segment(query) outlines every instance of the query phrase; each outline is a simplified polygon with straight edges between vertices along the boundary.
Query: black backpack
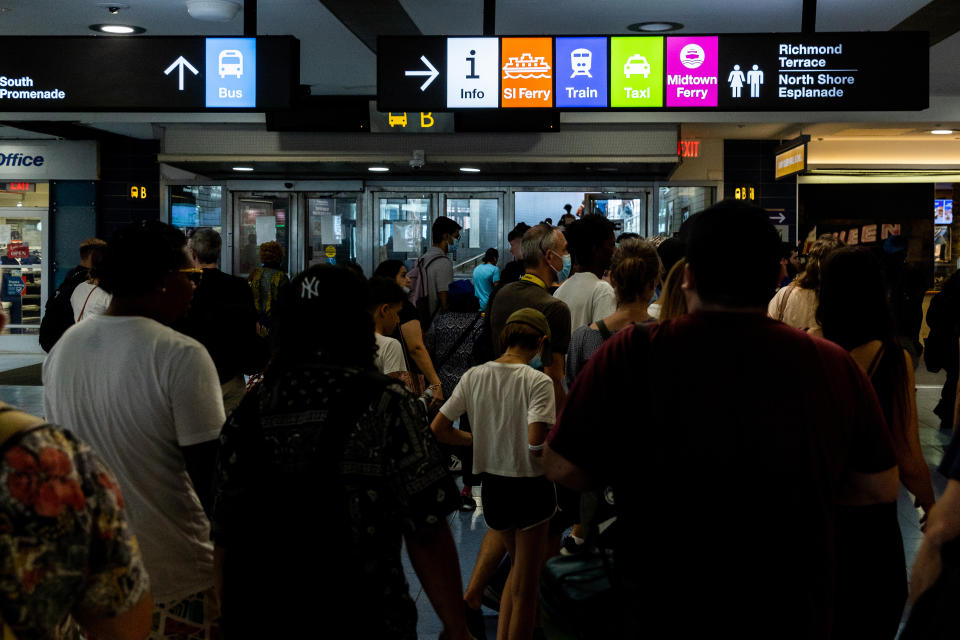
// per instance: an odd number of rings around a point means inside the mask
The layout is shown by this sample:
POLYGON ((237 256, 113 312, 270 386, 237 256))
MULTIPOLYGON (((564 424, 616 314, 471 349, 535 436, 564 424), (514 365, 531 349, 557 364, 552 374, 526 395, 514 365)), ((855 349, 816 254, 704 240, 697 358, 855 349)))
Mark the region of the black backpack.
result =
POLYGON ((45 352, 49 352, 67 329, 74 324, 74 316, 70 299, 76 287, 88 279, 88 269, 78 268, 70 273, 51 298, 47 301, 43 318, 39 330, 39 343, 45 352))

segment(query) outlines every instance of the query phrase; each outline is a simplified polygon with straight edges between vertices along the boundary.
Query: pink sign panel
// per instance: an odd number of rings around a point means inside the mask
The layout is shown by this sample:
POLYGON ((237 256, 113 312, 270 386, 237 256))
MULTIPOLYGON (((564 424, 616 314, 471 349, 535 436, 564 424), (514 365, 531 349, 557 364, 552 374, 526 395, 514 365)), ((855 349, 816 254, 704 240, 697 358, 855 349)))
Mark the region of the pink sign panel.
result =
POLYGON ((666 54, 667 60, 665 94, 667 107, 716 107, 718 103, 718 36, 708 36, 706 37, 667 37, 666 54))

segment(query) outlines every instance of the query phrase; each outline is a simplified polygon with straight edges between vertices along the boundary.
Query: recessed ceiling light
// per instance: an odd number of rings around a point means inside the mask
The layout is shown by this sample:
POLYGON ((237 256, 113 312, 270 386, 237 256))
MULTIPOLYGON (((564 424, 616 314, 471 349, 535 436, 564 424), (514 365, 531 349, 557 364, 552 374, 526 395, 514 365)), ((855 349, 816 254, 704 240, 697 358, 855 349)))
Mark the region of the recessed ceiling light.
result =
POLYGON ((468 173, 479 173, 481 170, 478 168, 466 167, 462 167, 459 169, 461 172, 468 173))
POLYGON ((254 167, 245 167, 241 166, 239 167, 233 167, 233 170, 236 171, 245 172, 249 172, 254 171, 254 167))
POLYGON ((122 34, 126 35, 133 34, 140 34, 145 32, 146 28, 129 25, 107 24, 96 24, 89 27, 93 31, 112 34, 122 34))
POLYGON ((953 130, 949 129, 935 129, 930 131, 931 134, 938 135, 949 135, 953 133, 953 130))
POLYGON ((639 32, 663 32, 674 31, 684 28, 683 24, 675 22, 661 21, 650 21, 646 22, 641 22, 632 24, 627 26, 628 30, 639 32))
POLYGON ((375 172, 388 172, 390 168, 386 167, 368 167, 368 171, 375 172))

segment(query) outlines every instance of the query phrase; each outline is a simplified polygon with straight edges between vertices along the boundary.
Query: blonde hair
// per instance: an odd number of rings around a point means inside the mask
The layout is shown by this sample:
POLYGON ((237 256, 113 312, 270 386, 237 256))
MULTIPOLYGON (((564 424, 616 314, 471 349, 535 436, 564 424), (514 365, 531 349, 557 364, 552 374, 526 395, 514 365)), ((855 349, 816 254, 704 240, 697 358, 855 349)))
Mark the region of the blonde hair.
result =
POLYGON ((683 273, 687 263, 686 258, 681 258, 671 269, 664 282, 661 295, 659 299, 660 305, 659 321, 662 322, 682 316, 687 313, 686 299, 682 287, 683 273))
POLYGON ((805 270, 795 278, 795 284, 805 289, 810 289, 818 291, 820 287, 822 266, 831 254, 846 246, 842 240, 830 234, 822 234, 812 245, 809 252, 805 270))

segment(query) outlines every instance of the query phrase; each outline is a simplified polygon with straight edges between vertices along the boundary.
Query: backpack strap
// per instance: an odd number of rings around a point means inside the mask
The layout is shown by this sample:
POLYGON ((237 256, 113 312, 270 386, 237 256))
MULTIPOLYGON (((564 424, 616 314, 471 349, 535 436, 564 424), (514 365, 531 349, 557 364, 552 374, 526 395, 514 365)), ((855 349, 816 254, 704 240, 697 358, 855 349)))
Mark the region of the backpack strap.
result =
POLYGON ((785 288, 787 289, 784 295, 781 299, 777 311, 777 320, 783 322, 788 299, 792 293, 796 285, 791 283, 785 288))

